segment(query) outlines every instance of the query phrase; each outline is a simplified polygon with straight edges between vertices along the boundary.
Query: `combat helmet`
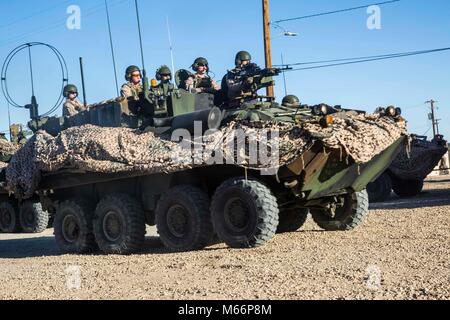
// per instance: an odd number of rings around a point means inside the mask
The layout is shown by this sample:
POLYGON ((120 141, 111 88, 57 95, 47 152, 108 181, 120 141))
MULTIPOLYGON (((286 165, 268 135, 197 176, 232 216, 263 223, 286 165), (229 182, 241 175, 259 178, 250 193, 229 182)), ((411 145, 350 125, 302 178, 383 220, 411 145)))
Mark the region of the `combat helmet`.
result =
POLYGON ((235 60, 235 64, 236 66, 240 66, 243 60, 244 61, 250 61, 252 58, 250 53, 246 51, 239 51, 236 55, 235 60))
POLYGON ((298 97, 294 95, 288 95, 283 98, 282 103, 283 106, 291 108, 299 108, 300 106, 300 101, 298 97))
POLYGON ((78 93, 78 90, 76 86, 72 84, 69 84, 65 86, 63 90, 63 95, 66 99, 68 97, 70 93, 74 92, 78 93))
POLYGON ((167 75, 169 75, 171 79, 172 78, 172 74, 170 68, 166 65, 162 65, 161 67, 156 70, 156 72, 155 76, 158 81, 162 80, 162 76, 167 75))
POLYGON ((201 65, 205 66, 209 71, 209 67, 208 60, 206 58, 202 57, 197 57, 191 67, 195 72, 198 71, 199 66, 201 65))
POLYGON ((132 66, 127 67, 125 74, 125 78, 127 81, 131 81, 132 73, 136 72, 137 71, 141 72, 140 68, 134 65, 130 65, 132 66))

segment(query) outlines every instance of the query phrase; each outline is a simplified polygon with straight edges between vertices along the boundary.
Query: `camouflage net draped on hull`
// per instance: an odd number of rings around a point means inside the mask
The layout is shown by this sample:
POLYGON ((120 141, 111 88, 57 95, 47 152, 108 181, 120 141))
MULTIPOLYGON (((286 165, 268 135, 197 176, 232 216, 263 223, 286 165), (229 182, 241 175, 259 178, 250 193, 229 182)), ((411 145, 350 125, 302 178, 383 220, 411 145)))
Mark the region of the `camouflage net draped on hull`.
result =
POLYGON ((18 146, 6 140, 2 139, 0 139, 0 170, 6 168, 8 164, 7 163, 11 158, 17 151, 19 148, 18 146))
POLYGON ((448 152, 448 148, 446 146, 433 142, 415 139, 413 137, 410 150, 402 150, 389 168, 390 171, 398 178, 405 180, 424 180, 433 170, 439 163, 444 155, 448 152))
POLYGON ((89 172, 114 173, 120 172, 159 173, 168 173, 213 164, 219 151, 220 158, 236 158, 236 149, 229 147, 234 145, 236 129, 240 129, 253 140, 264 140, 264 134, 266 141, 257 147, 273 152, 273 146, 278 144, 277 162, 250 164, 246 152, 238 151, 243 161, 235 164, 245 167, 264 169, 286 165, 293 161, 317 140, 321 140, 327 148, 340 148, 344 155, 351 158, 357 163, 366 163, 400 138, 405 132, 404 124, 399 124, 390 119, 374 115, 356 115, 336 119, 334 125, 324 129, 317 123, 304 123, 299 125, 261 122, 233 122, 215 133, 205 137, 199 141, 190 141, 174 142, 156 137, 155 133, 123 128, 104 128, 88 125, 67 129, 56 137, 41 131, 31 138, 26 145, 15 154, 6 170, 7 188, 19 198, 30 198, 38 188, 42 173, 50 173, 65 169, 89 172), (278 130, 278 136, 267 138, 267 130, 278 130))

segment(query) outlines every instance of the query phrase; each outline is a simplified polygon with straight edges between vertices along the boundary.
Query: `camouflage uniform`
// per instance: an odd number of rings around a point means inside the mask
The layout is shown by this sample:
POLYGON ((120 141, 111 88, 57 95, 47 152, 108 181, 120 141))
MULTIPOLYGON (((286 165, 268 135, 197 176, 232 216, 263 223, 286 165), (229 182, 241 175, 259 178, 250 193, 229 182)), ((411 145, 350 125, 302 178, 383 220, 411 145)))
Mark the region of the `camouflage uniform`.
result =
POLYGON ((66 100, 63 106, 63 116, 66 117, 73 116, 80 112, 85 111, 89 108, 86 107, 82 104, 76 99, 74 100, 66 99, 66 100))
POLYGON ((236 68, 228 72, 225 78, 225 83, 227 87, 227 99, 232 100, 243 95, 244 90, 245 86, 241 79, 238 78, 239 73, 241 72, 241 68, 236 68))
POLYGON ((143 87, 141 83, 135 85, 130 82, 126 82, 121 88, 121 96, 125 98, 133 97, 133 98, 137 100, 139 97, 139 95, 142 91, 143 93, 143 87))
POLYGON ((216 91, 220 90, 220 86, 218 85, 216 81, 209 76, 205 74, 203 75, 196 73, 193 77, 189 77, 185 82, 187 90, 190 91, 195 89, 198 93, 204 92, 205 90, 203 89, 212 89, 216 91), (205 83, 209 82, 209 84, 204 85, 206 84, 205 83))

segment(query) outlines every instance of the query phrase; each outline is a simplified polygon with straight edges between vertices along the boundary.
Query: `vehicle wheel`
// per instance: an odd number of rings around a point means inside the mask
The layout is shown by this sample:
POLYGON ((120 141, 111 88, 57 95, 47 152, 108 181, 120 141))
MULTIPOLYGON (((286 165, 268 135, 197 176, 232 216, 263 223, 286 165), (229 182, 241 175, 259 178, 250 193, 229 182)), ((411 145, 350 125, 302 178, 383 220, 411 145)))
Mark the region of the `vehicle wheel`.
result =
POLYGON ((307 219, 309 213, 309 209, 294 208, 288 209, 280 210, 279 217, 279 222, 276 233, 285 233, 294 232, 298 230, 303 226, 307 219))
POLYGON ((98 249, 93 232, 93 221, 94 209, 92 205, 86 201, 76 200, 70 200, 61 203, 57 209, 54 221, 54 233, 56 242, 61 252, 66 253, 73 253, 80 254, 93 252, 98 249))
POLYGON ((41 203, 29 200, 24 202, 20 205, 20 209, 19 214, 20 225, 24 233, 40 233, 46 230, 48 225, 49 217, 49 213, 42 209, 41 203))
POLYGON ((234 178, 223 183, 216 191, 213 197, 211 208, 213 225, 216 232, 221 240, 225 242, 228 246, 235 248, 247 248, 261 246, 272 238, 276 232, 279 220, 279 212, 277 200, 268 187, 257 181, 253 180, 246 180, 242 178, 234 178))
POLYGON ((349 194, 339 197, 342 203, 337 204, 335 208, 331 210, 327 209, 328 210, 311 209, 311 213, 314 221, 323 229, 329 231, 348 231, 354 229, 362 223, 369 211, 369 202, 366 190, 363 191, 349 194))
POLYGON ((16 205, 11 202, 2 202, 0 205, 0 233, 17 233, 20 229, 20 225, 18 217, 18 210, 16 205))
POLYGON ((421 192, 423 188, 424 182, 423 180, 411 180, 393 179, 393 189, 395 193, 396 194, 400 197, 412 197, 417 195, 421 192))
POLYGON ((108 195, 98 203, 95 213, 94 226, 94 233, 96 241, 99 247, 104 253, 111 254, 129 254, 138 251, 142 246, 145 240, 146 229, 144 212, 139 202, 127 195, 123 194, 108 195))
POLYGON ((372 202, 381 202, 386 201, 389 197, 392 191, 392 181, 390 177, 387 173, 383 173, 380 177, 373 182, 368 184, 367 189, 367 190, 369 197, 369 201, 372 202))
POLYGON ((156 223, 159 235, 165 246, 173 250, 180 251, 189 251, 202 249, 211 243, 214 234, 210 214, 210 203, 208 195, 200 189, 190 186, 178 186, 167 191, 160 199, 156 211, 156 223))

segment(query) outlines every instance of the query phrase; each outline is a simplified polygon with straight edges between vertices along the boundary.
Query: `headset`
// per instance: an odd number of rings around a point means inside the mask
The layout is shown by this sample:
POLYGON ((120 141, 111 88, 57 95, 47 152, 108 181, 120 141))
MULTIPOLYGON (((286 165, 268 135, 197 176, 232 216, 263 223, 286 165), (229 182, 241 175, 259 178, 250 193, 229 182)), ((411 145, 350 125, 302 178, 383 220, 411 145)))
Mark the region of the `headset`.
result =
MULTIPOLYGON (((202 57, 198 57, 200 58, 197 58, 191 66, 192 70, 196 72, 198 71, 199 67, 199 62, 198 64, 197 60, 204 59, 206 62, 207 60, 207 59, 202 57)), ((209 72, 209 66, 208 61, 205 65, 206 69, 207 67, 207 72, 209 72)))
MULTIPOLYGON (((162 80, 161 69, 164 67, 165 67, 167 66, 162 66, 162 67, 158 68, 155 75, 156 80, 160 81, 162 80)), ((170 75, 170 80, 172 80, 172 75, 170 72, 169 77, 170 75)))

